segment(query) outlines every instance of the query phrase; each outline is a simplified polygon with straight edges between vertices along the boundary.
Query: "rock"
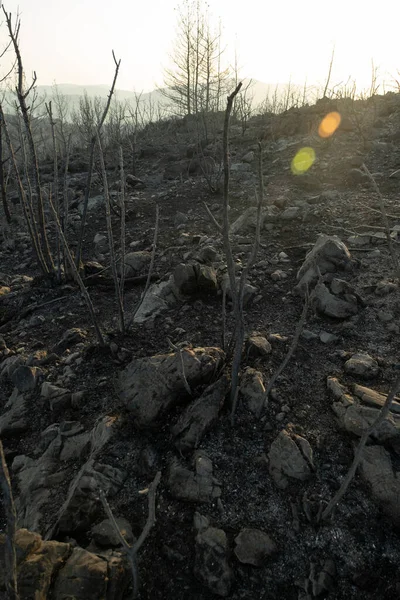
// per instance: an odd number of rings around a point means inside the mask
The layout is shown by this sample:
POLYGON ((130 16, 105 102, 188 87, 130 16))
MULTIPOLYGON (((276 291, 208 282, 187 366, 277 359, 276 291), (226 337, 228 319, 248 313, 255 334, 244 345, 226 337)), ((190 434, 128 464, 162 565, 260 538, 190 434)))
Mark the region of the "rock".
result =
POLYGON ((343 300, 332 294, 331 294, 326 285, 322 283, 318 283, 315 287, 313 299, 312 300, 316 310, 326 316, 343 320, 358 313, 357 300, 355 299, 351 302, 343 300))
POLYGON ((289 276, 284 271, 280 270, 275 270, 270 276, 273 281, 280 281, 285 279, 289 276))
POLYGON ((338 336, 335 335, 324 331, 320 333, 319 338, 322 343, 327 344, 333 343, 339 340, 338 336))
POLYGON ((101 598, 106 598, 108 577, 107 562, 104 558, 86 551, 81 548, 75 548, 72 554, 59 574, 54 585, 54 595, 57 600, 68 600, 72 598, 75 600, 97 600, 101 598))
POLYGON ((300 292, 305 289, 306 285, 313 285, 318 279, 317 265, 322 275, 328 272, 335 273, 338 269, 342 269, 349 265, 351 260, 351 255, 344 243, 337 236, 331 236, 321 235, 312 249, 306 256, 305 260, 298 272, 297 277, 299 282, 296 288, 300 292))
POLYGON ((363 479, 368 482, 371 487, 371 492, 373 497, 382 507, 383 511, 391 517, 398 528, 400 525, 400 480, 399 473, 393 470, 390 454, 382 446, 369 446, 364 448, 359 467, 360 473, 363 479))
POLYGON ((283 220, 290 221, 288 220, 293 220, 299 217, 301 212, 301 211, 300 207, 296 206, 292 206, 285 209, 279 217, 283 220))
POLYGON ((41 370, 36 367, 30 367, 21 365, 14 371, 11 377, 11 380, 18 390, 18 391, 23 393, 25 392, 34 390, 38 381, 38 379, 41 374, 41 370))
MULTIPOLYGON (((91 212, 97 211, 102 209, 104 210, 103 206, 104 204, 104 195, 100 194, 99 194, 88 199, 88 204, 87 209, 90 213, 91 212)), ((84 208, 84 204, 85 203, 81 202, 78 207, 78 212, 81 217, 82 217, 84 208)))
POLYGON ((246 357, 260 357, 269 355, 272 351, 272 347, 269 341, 263 336, 256 333, 252 333, 246 341, 246 357))
POLYGON ((19 355, 12 355, 4 359, 0 365, 0 379, 7 378, 11 379, 12 374, 19 366, 23 365, 25 361, 23 357, 19 355))
POLYGON ((379 371, 379 367, 377 362, 373 358, 367 354, 355 354, 348 360, 347 360, 344 366, 345 372, 348 374, 355 375, 364 379, 370 379, 376 377, 379 371))
POLYGON ((241 563, 253 565, 259 567, 263 565, 266 559, 277 551, 277 547, 274 541, 265 533, 257 529, 243 529, 235 539, 236 546, 234 551, 236 556, 241 563))
POLYGON ((352 168, 348 173, 348 181, 352 183, 359 184, 366 183, 369 181, 368 176, 364 172, 359 169, 355 168, 352 168))
MULTIPOLYGON (((245 306, 257 292, 258 290, 256 287, 248 283, 246 283, 244 287, 243 305, 245 306)), ((229 274, 225 274, 222 279, 221 286, 222 289, 226 294, 229 299, 231 299, 231 287, 229 278, 229 274)), ((236 283, 237 289, 239 289, 240 277, 236 277, 236 283)))
POLYGON ((395 317, 394 313, 393 313, 389 311, 379 311, 378 314, 378 318, 381 322, 386 323, 387 323, 393 320, 395 317))
MULTIPOLYGON (((239 232, 244 231, 248 229, 255 229, 257 220, 257 206, 250 206, 235 221, 230 225, 229 231, 230 235, 238 234, 239 232)), ((262 229, 265 221, 266 217, 274 214, 274 210, 270 206, 262 209, 260 216, 260 229, 262 229)))
MULTIPOLYGON (((96 545, 107 548, 121 546, 121 542, 112 522, 107 518, 100 523, 92 527, 92 538, 96 545)), ((121 534, 129 545, 133 544, 134 538, 130 524, 126 519, 115 517, 115 520, 121 534)))
POLYGON ((251 163, 254 161, 255 155, 254 151, 249 151, 243 156, 242 161, 245 163, 251 163))
POLYGON ((73 480, 67 495, 67 500, 64 506, 64 510, 60 519, 58 527, 59 531, 63 533, 73 534, 75 532, 89 529, 93 520, 97 515, 99 511, 100 502, 98 498, 98 491, 100 487, 106 495, 113 495, 117 493, 126 478, 126 473, 120 469, 106 464, 90 461, 84 467, 78 475, 77 481, 73 480))
POLYGON ((174 226, 176 227, 182 224, 186 224, 188 220, 188 219, 187 215, 183 213, 178 211, 175 216, 174 219, 174 226))
MULTIPOLYGON (((72 458, 81 457, 84 451, 90 448, 93 454, 98 453, 114 432, 113 424, 115 419, 111 417, 105 417, 98 422, 91 432, 83 432, 82 425, 78 422, 64 422, 52 425, 43 432, 42 439, 43 454, 37 460, 22 455, 15 457, 12 466, 12 471, 19 488, 19 493, 15 501, 17 511, 18 521, 24 526, 39 532, 43 533, 47 525, 42 517, 54 493, 57 493, 60 484, 65 482, 68 472, 61 463, 72 458)), ((98 509, 98 484, 106 491, 117 491, 124 478, 124 474, 118 470, 91 461, 82 468, 82 472, 77 474, 76 487, 65 506, 65 514, 66 520, 71 512, 76 520, 84 521, 83 515, 86 509, 90 515, 98 509)))
POLYGON ((204 246, 204 247, 200 249, 198 253, 196 255, 196 260, 202 263, 212 264, 213 263, 217 260, 219 256, 217 251, 214 247, 210 246, 204 246))
POLYGON ((151 260, 151 253, 146 251, 137 251, 135 252, 131 252, 126 254, 124 259, 125 271, 125 277, 132 277, 137 275, 149 267, 151 260))
POLYGON ((19 433, 22 433, 29 429, 30 422, 29 417, 29 413, 30 403, 28 398, 23 394, 19 393, 16 387, 4 407, 5 411, 0 417, 0 436, 4 437, 13 436, 19 433))
POLYGON ((215 269, 211 266, 194 264, 179 264, 175 269, 173 275, 175 285, 179 293, 186 295, 191 295, 196 293, 209 292, 217 293, 218 285, 215 269))
POLYGON ((389 294, 397 290, 398 288, 397 284, 390 282, 382 281, 377 284, 375 291, 375 294, 379 296, 384 296, 389 294))
POLYGON ((71 403, 71 393, 67 389, 59 387, 48 382, 43 382, 41 389, 41 396, 46 399, 48 399, 51 410, 61 410, 67 408, 71 403))
POLYGON ((109 247, 108 240, 107 236, 103 234, 97 233, 94 238, 93 242, 95 246, 95 253, 98 254, 102 254, 108 251, 109 247))
POLYGON ((167 281, 165 281, 151 285, 142 301, 140 307, 136 313, 133 321, 138 324, 142 324, 153 321, 158 316, 175 304, 177 300, 177 291, 172 277, 167 281))
POLYGON ((201 383, 205 384, 209 381, 223 360, 224 354, 220 348, 197 348, 191 349, 185 348, 179 357, 179 352, 138 359, 134 359, 119 376, 120 397, 134 417, 136 426, 143 427, 151 425, 175 405, 183 402, 188 398, 182 374, 181 357, 182 357, 187 383, 192 387, 201 383))
POLYGON ((223 530, 212 527, 208 528, 199 532, 196 537, 194 573, 197 579, 209 589, 214 594, 224 597, 228 596, 234 579, 233 572, 228 562, 228 546, 226 534, 223 530))
POLYGON ((174 283, 177 289, 180 293, 189 295, 195 293, 197 289, 197 278, 195 269, 194 265, 186 264, 178 264, 173 273, 174 283))
POLYGON ((201 265, 196 269, 197 281, 197 285, 200 293, 201 292, 216 293, 218 289, 218 285, 216 272, 214 268, 210 266, 205 265, 201 265))
POLYGON ((291 437, 287 431, 283 430, 274 441, 271 445, 269 453, 269 471, 279 489, 285 489, 289 483, 288 477, 305 482, 311 475, 314 469, 313 463, 312 450, 307 440, 299 436, 295 435, 291 437))
POLYGON ((240 380, 240 392, 252 413, 257 414, 262 406, 264 406, 267 400, 265 393, 266 390, 263 381, 263 376, 261 372, 253 368, 247 367, 240 380))
MULTIPOLYGON (((354 391, 356 398, 349 393, 347 388, 340 383, 336 378, 328 377, 327 382, 328 389, 330 390, 336 401, 333 403, 332 407, 338 419, 339 425, 348 432, 360 437, 368 427, 370 427, 377 417, 380 409, 386 401, 386 397, 368 388, 354 384, 354 391)), ((391 411, 384 421, 377 427, 371 437, 379 443, 386 443, 392 445, 397 451, 400 447, 400 403, 395 400, 392 404, 391 411)))
POLYGON ((203 392, 201 396, 187 407, 172 430, 175 440, 175 445, 180 452, 186 452, 198 447, 205 433, 210 430, 217 421, 221 409, 228 389, 227 378, 223 377, 210 386, 203 392))
POLYGON ((78 328, 71 328, 64 332, 59 342, 58 342, 51 348, 51 352, 58 354, 62 354, 66 350, 77 344, 86 340, 87 334, 85 330, 78 328))
MULTIPOLYGON (((369 388, 356 384, 353 387, 354 394, 365 404, 372 406, 376 408, 380 408, 386 403, 387 396, 379 393, 369 388)), ((400 415, 400 398, 395 398, 391 404, 391 412, 395 413, 400 415)))
MULTIPOLYGON (((40 600, 44 600, 50 597, 50 592, 53 581, 72 551, 71 545, 54 541, 42 541, 40 536, 23 529, 16 531, 15 540, 15 546, 17 561, 18 583, 18 590, 20 599, 33 598, 40 600)), ((5 563, 5 537, 3 533, 0 537, 0 597, 5 590, 5 577, 7 573, 5 563)))
POLYGON ((176 498, 193 502, 201 502, 208 503, 221 496, 221 489, 220 485, 213 476, 213 468, 210 459, 203 453, 199 451, 195 455, 195 473, 180 464, 176 459, 172 460, 169 470, 167 484, 171 494, 176 498))

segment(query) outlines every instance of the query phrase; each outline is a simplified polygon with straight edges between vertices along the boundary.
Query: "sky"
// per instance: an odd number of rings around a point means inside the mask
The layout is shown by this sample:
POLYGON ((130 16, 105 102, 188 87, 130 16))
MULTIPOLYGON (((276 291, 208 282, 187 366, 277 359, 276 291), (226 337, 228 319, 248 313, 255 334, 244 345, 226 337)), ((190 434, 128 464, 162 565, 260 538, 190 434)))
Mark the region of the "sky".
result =
MULTIPOLYGON (((223 28, 223 39, 231 60, 236 44, 242 76, 254 78, 266 83, 286 83, 290 80, 296 84, 323 85, 327 75, 332 49, 336 47, 331 81, 333 85, 348 81, 349 77, 356 80, 359 89, 369 87, 371 78, 371 58, 378 68, 379 79, 386 81, 385 90, 391 89, 400 67, 400 44, 398 40, 398 25, 400 21, 400 2, 396 0, 382 0, 378 2, 354 0, 327 2, 323 0, 208 0, 209 9, 215 24, 220 17, 223 28)), ((122 60, 117 89, 150 91, 163 83, 163 67, 168 66, 176 33, 176 0, 62 0, 5 0, 3 4, 8 12, 21 14, 21 47, 27 78, 35 69, 40 85, 71 83, 83 85, 110 84, 115 73, 111 50, 122 60)), ((0 28, 0 40, 5 44, 6 36, 4 21, 0 28)), ((1 68, 5 67, 7 59, 3 58, 1 68)))

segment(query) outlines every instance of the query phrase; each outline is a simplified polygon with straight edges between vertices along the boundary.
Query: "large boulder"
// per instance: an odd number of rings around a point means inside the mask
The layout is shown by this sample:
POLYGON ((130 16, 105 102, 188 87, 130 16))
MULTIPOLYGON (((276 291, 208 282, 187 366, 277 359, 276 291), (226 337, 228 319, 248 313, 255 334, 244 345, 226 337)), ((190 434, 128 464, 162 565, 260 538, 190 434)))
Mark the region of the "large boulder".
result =
POLYGON ((133 416, 137 426, 142 427, 154 425, 157 420, 175 405, 187 401, 188 396, 185 378, 190 387, 208 383, 224 359, 224 352, 219 348, 204 348, 184 349, 179 352, 157 355, 151 357, 135 359, 130 363, 120 375, 119 380, 120 397, 133 416))

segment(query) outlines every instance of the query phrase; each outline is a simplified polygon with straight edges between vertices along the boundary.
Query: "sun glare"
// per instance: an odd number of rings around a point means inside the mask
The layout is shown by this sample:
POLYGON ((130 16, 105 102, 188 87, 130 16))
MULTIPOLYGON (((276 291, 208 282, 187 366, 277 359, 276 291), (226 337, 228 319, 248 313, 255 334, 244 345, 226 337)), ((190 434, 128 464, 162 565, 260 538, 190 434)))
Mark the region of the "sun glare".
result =
POLYGON ((337 112, 332 112, 327 115, 323 119, 319 126, 318 132, 321 138, 326 138, 332 136, 334 132, 338 129, 341 121, 341 115, 337 112))
POLYGON ((296 154, 292 160, 291 167, 292 173, 296 175, 300 175, 306 172, 311 167, 314 162, 316 157, 314 149, 310 147, 302 147, 296 154))

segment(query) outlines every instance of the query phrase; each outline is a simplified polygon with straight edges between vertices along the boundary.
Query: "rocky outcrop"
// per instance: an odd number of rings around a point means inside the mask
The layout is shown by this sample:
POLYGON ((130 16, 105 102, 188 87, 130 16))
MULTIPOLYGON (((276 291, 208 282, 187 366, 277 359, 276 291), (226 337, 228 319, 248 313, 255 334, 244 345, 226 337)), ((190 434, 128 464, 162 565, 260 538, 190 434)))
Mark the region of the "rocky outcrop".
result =
MULTIPOLYGON (((51 598, 55 600, 65 600, 73 598, 77 600, 121 600, 130 582, 130 570, 123 555, 117 552, 107 552, 99 554, 94 554, 72 544, 55 541, 44 541, 39 534, 31 532, 25 529, 21 529, 16 532, 15 541, 17 564, 17 572, 18 590, 21 600, 35 599, 44 600, 51 598), (112 573, 113 577, 108 576, 112 573)), ((5 534, 0 536, 0 596, 4 597, 7 572, 5 566, 5 534)))

